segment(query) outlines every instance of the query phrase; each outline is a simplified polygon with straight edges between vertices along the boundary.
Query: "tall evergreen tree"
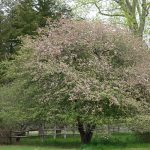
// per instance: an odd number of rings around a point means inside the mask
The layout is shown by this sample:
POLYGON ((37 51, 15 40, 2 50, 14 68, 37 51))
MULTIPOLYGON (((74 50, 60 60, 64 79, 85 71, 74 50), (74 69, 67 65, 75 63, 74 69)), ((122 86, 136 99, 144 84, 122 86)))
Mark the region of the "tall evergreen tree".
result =
POLYGON ((71 14, 71 10, 66 4, 61 2, 58 0, 24 0, 22 1, 16 0, 9 2, 9 0, 6 1, 2 1, 1 6, 3 9, 1 7, 0 22, 0 26, 1 30, 0 32, 2 32, 0 36, 0 58, 1 58, 5 59, 6 53, 8 57, 8 54, 13 53, 17 51, 17 47, 21 42, 19 38, 21 36, 23 36, 27 34, 30 35, 35 35, 36 33, 36 29, 39 27, 45 27, 47 18, 51 18, 53 20, 61 18, 61 16, 65 15, 66 16, 70 16, 71 14), (3 42, 2 44, 2 40, 3 38, 3 42))

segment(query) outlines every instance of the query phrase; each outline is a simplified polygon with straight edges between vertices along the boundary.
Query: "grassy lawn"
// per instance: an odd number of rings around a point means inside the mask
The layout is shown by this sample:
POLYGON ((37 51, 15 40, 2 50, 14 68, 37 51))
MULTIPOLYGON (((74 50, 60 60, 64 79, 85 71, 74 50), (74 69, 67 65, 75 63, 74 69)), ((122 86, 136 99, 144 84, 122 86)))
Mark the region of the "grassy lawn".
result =
POLYGON ((39 138, 24 139, 23 139, 18 143, 14 145, 6 146, 0 146, 0 150, 150 150, 150 143, 145 143, 141 142, 132 134, 114 134, 113 136, 107 137, 97 137, 99 136, 94 137, 90 145, 81 145, 80 143, 80 139, 79 137, 69 138, 65 139, 61 138, 54 139, 50 137, 45 138, 43 143, 39 138))
POLYGON ((134 145, 119 146, 114 146, 100 145, 93 145, 85 146, 84 148, 84 146, 80 149, 85 150, 150 150, 150 144, 132 144, 134 145))
POLYGON ((73 149, 68 148, 70 149, 62 148, 57 147, 59 148, 55 147, 44 146, 46 147, 42 146, 44 147, 40 146, 25 146, 21 145, 23 146, 18 145, 16 146, 0 146, 0 150, 76 150, 72 148, 73 149))
POLYGON ((0 150, 150 150, 150 145, 134 145, 127 147, 123 147, 107 146, 98 146, 100 145, 96 146, 96 145, 83 146, 80 148, 63 148, 62 146, 62 148, 55 146, 56 147, 46 146, 22 146, 19 145, 15 146, 0 146, 0 150))

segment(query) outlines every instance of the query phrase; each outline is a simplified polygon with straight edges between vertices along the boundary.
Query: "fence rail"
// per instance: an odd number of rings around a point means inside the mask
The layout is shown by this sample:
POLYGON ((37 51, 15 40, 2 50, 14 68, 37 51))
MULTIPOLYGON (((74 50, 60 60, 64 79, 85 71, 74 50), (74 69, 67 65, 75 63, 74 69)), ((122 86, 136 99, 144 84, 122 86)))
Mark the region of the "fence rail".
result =
MULTIPOLYGON (((32 138, 36 137, 40 138, 42 142, 43 142, 46 137, 51 137, 55 139, 58 137, 62 137, 66 139, 68 137, 75 137, 80 135, 77 127, 72 128, 68 127, 64 126, 66 127, 61 128, 57 128, 57 127, 47 129, 43 128, 40 128, 35 130, 31 130, 15 131, 7 131, 7 132, 3 134, 1 130, 0 133, 0 143, 2 143, 9 144, 14 142, 18 142, 23 138, 32 138)), ((108 134, 117 133, 127 133, 131 132, 125 125, 121 124, 122 125, 105 125, 98 127, 98 125, 94 131, 93 129, 93 134, 96 135, 108 134)))
MULTIPOLYGON (((11 134, 11 138, 20 138, 37 137, 41 137, 42 141, 45 137, 49 136, 53 137, 55 140, 56 138, 61 136, 65 138, 72 136, 78 136, 79 134, 79 132, 77 128, 66 128, 68 127, 60 128, 55 128, 55 127, 50 129, 34 130, 18 131, 12 131, 11 134)), ((97 134, 102 134, 107 133, 105 134, 120 133, 126 133, 131 132, 127 127, 123 126, 110 126, 106 125, 108 126, 97 127, 94 131, 93 129, 93 133, 99 135, 97 134)))

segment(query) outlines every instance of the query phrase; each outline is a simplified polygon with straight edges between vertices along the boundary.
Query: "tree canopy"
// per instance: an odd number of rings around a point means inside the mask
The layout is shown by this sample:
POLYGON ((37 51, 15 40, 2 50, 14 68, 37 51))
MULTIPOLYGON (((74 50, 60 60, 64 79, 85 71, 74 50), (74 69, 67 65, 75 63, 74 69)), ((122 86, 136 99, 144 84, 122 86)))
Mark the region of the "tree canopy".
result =
MULTIPOLYGON (((64 19, 49 25, 45 28, 39 29, 37 38, 28 37, 24 38, 24 45, 21 52, 11 64, 11 68, 8 72, 8 78, 10 75, 11 83, 18 81, 21 90, 17 97, 17 102, 20 103, 18 108, 22 108, 22 112, 25 111, 27 116, 29 115, 31 119, 55 122, 61 121, 66 122, 77 122, 81 136, 82 142, 86 143, 90 142, 92 135, 92 131, 95 127, 95 125, 101 123, 102 120, 108 118, 120 118, 124 119, 135 115, 139 113, 144 114, 148 113, 149 99, 142 96, 144 92, 140 92, 140 97, 134 94, 139 87, 145 87, 145 88, 149 94, 149 86, 148 82, 149 76, 148 65, 150 57, 148 52, 139 38, 135 38, 131 33, 129 33, 124 29, 117 28, 99 23, 95 23, 84 21, 65 20, 64 19)), ((10 84, 10 86, 14 86, 14 84, 10 84)))
POLYGON ((94 6, 95 10, 96 8, 98 12, 100 15, 111 17, 118 17, 120 18, 120 22, 123 20, 125 20, 126 24, 133 33, 137 35, 142 37, 143 35, 146 24, 146 22, 148 19, 149 18, 150 2, 149 0, 107 0, 109 1, 101 0, 76 0, 74 1, 84 6, 90 6, 88 5, 94 6))

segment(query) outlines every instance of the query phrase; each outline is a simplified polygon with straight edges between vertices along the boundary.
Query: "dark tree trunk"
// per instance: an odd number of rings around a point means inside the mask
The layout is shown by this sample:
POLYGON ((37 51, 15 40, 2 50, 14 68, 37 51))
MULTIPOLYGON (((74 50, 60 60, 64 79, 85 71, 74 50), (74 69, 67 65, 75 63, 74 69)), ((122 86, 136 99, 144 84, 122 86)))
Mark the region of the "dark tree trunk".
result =
MULTIPOLYGON (((16 134, 16 136, 25 136, 26 133, 23 131, 21 132, 16 134)), ((16 140, 16 142, 20 142, 21 137, 17 137, 16 140)))
POLYGON ((57 135, 60 135, 61 133, 61 129, 57 129, 56 132, 57 135))
POLYGON ((91 141, 93 134, 93 130, 95 129, 95 125, 86 124, 84 128, 84 124, 82 123, 78 120, 78 128, 80 135, 81 138, 81 142, 84 144, 89 144, 91 141))

